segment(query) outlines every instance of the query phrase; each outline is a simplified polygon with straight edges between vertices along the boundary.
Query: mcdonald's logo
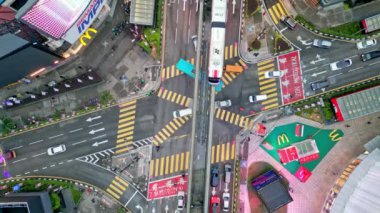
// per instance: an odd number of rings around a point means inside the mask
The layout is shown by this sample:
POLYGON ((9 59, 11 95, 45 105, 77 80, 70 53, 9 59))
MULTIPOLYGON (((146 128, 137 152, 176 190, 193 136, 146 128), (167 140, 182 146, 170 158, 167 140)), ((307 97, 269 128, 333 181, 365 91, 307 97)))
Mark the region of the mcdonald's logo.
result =
POLYGON ((340 133, 335 132, 338 130, 335 129, 329 133, 329 138, 330 136, 331 141, 336 142, 340 140, 341 140, 342 137, 338 134, 340 133))
POLYGON ((97 32, 97 30, 93 28, 88 28, 85 32, 80 38, 80 41, 83 46, 85 46, 88 44, 83 40, 85 39, 90 40, 92 39, 92 35, 91 37, 90 32, 94 33, 95 35, 97 32))
POLYGON ((286 144, 284 143, 289 143, 289 139, 285 133, 284 133, 280 135, 278 135, 277 139, 278 145, 281 145, 281 143, 286 144))

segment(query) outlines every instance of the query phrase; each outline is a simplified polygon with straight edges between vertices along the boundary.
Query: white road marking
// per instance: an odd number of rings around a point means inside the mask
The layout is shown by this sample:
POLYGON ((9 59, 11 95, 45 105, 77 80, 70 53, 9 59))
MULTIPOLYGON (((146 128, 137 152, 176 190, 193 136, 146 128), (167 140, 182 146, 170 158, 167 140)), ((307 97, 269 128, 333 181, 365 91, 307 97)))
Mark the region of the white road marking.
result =
POLYGON ((69 131, 69 133, 73 133, 84 129, 82 128, 78 128, 80 129, 77 129, 69 131))
POLYGON ((44 170, 48 168, 46 167, 41 168, 44 170))
POLYGON ((347 71, 350 72, 355 71, 363 68, 364 67, 360 67, 347 71))
POLYGON ((281 33, 287 29, 287 27, 286 27, 282 29, 281 28, 280 33, 281 33))
POLYGON ((46 152, 41 153, 36 155, 31 156, 33 157, 36 157, 46 154, 46 152))
POLYGON ((18 160, 17 160, 13 162, 13 164, 18 162, 26 160, 28 158, 23 158, 18 160))
POLYGON ((57 135, 54 136, 48 138, 51 139, 52 139, 63 136, 65 134, 61 134, 57 135))
POLYGON ((125 208, 128 204, 134 197, 137 193, 137 190, 136 190, 132 197, 126 202, 125 206, 125 208))
POLYGON ((34 142, 29 143, 29 145, 35 144, 38 143, 45 141, 43 140, 39 140, 34 142))
POLYGON ((65 162, 60 162, 57 164, 61 165, 65 162))
POLYGON ((37 172, 40 170, 36 169, 32 171, 37 172))
POLYGON ((338 76, 344 74, 342 73, 338 73, 340 74, 336 74, 328 77, 329 78, 338 76))
POLYGON ((175 34, 175 41, 174 41, 176 45, 177 35, 177 29, 176 27, 175 34))
POLYGON ((355 57, 359 55, 354 55, 347 58, 350 59, 355 57))
POLYGON ((370 66, 380 63, 380 61, 375 62, 368 65, 372 65, 370 66))
POLYGON ((82 141, 71 144, 72 145, 74 146, 85 142, 88 140, 82 140, 82 141))
POLYGON ((67 160, 67 162, 72 162, 74 160, 67 160))
POLYGON ((95 137, 92 138, 93 140, 104 137, 107 135, 105 134, 95 137))
POLYGON ((12 148, 9 150, 15 150, 23 147, 24 146, 20 146, 12 148))
POLYGON ((90 127, 96 126, 102 124, 103 124, 103 122, 101 122, 87 126, 90 127))
POLYGON ((55 167, 55 164, 51 165, 49 166, 51 167, 55 167))
POLYGON ((311 46, 307 46, 307 47, 304 48, 307 49, 311 48, 311 46))
POLYGON ((176 23, 178 23, 178 16, 179 18, 178 13, 179 12, 178 9, 177 7, 176 19, 176 23))
POLYGON ((316 67, 311 69, 305 70, 303 70, 303 73, 307 73, 308 72, 319 68, 320 67, 316 67))
POLYGON ((26 175, 30 173, 31 172, 25 172, 24 174, 26 175))

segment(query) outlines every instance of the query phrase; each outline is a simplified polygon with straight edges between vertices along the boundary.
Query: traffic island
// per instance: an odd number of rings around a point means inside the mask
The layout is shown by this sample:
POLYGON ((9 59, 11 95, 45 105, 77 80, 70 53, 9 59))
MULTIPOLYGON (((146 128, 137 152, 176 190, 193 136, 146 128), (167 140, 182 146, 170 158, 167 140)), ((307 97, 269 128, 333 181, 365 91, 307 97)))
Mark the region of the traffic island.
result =
POLYGON ((276 31, 274 35, 274 52, 277 54, 284 52, 287 52, 292 50, 293 49, 291 45, 281 36, 281 34, 276 31))

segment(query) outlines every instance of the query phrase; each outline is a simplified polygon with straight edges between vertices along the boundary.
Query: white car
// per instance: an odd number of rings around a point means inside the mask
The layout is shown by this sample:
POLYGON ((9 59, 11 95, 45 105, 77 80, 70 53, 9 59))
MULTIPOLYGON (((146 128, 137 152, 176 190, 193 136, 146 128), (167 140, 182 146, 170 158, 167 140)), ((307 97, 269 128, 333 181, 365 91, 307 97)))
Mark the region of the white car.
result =
POLYGON ((345 68, 346 68, 352 65, 352 60, 350 59, 345 59, 343 60, 331 63, 330 66, 330 67, 332 71, 339 70, 345 68))
POLYGON ((360 50, 363 49, 376 45, 377 43, 376 39, 371 39, 373 40, 367 40, 359 42, 356 44, 358 49, 360 50))
POLYGON ((262 101, 267 99, 267 95, 263 94, 265 95, 259 95, 249 96, 249 102, 254 103, 252 102, 262 101))
POLYGON ((179 191, 177 196, 178 202, 177 206, 177 210, 183 210, 185 205, 185 195, 184 191, 179 191))
POLYGON ((227 99, 229 100, 219 101, 215 102, 215 108, 219 108, 230 107, 232 104, 231 100, 227 99))
POLYGON ((281 71, 269 71, 264 73, 265 78, 278 78, 282 76, 283 74, 283 72, 281 71))
POLYGON ((55 147, 51 147, 47 149, 48 156, 49 155, 51 156, 59 153, 62 153, 66 151, 66 149, 65 145, 61 144, 63 145, 60 145, 55 147))
POLYGON ((228 212, 229 210, 230 194, 228 192, 224 192, 226 193, 223 193, 223 210, 224 212, 228 212))
POLYGON ((173 112, 173 117, 176 118, 187 116, 192 114, 192 110, 191 108, 188 108, 179 110, 173 112))
POLYGON ((320 39, 314 39, 313 42, 313 46, 321 48, 326 48, 326 49, 331 47, 332 45, 333 44, 329 41, 320 39))

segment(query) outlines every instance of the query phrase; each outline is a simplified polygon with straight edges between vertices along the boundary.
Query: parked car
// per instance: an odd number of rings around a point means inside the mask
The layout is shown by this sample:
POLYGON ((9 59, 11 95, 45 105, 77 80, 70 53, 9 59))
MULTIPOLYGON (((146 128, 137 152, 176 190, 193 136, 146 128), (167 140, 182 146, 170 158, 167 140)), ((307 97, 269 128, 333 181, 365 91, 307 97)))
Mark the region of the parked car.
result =
POLYGON ((185 116, 190 115, 192 114, 192 110, 191 108, 188 108, 179 110, 173 112, 173 117, 176 118, 182 117, 185 116))
POLYGON ((329 82, 326 80, 322 81, 320 81, 312 83, 311 85, 311 89, 314 91, 320 90, 329 86, 329 82))
POLYGON ((253 103, 258 101, 262 101, 267 99, 267 95, 263 94, 265 95, 259 95, 249 96, 249 102, 253 103))
POLYGON ((320 39, 314 39, 313 42, 313 46, 321 48, 326 48, 326 49, 331 47, 332 45, 333 44, 329 41, 320 39))
POLYGON ((197 35, 193 35, 191 38, 196 52, 197 46, 197 41, 198 43, 197 39, 198 39, 197 35))
POLYGON ((220 199, 217 195, 213 195, 212 197, 211 195, 210 202, 210 213, 219 213, 220 211, 220 199))
POLYGON ((265 78, 278 78, 282 76, 283 74, 283 72, 281 71, 269 71, 264 73, 265 78))
POLYGON ((219 101, 215 102, 215 108, 219 108, 230 107, 232 104, 231 100, 227 99, 229 100, 219 101))
POLYGON ((219 175, 218 168, 216 167, 212 167, 211 172, 211 183, 210 183, 212 187, 217 187, 219 183, 219 175))
POLYGON ((376 39, 372 39, 370 40, 366 40, 359 42, 355 45, 358 47, 356 48, 360 50, 363 49, 373 46, 375 46, 377 43, 376 39))
POLYGON ((349 67, 352 65, 352 60, 350 59, 345 59, 343 60, 331 63, 330 66, 331 70, 333 71, 338 70, 349 67))
POLYGON ((185 195, 184 191, 179 191, 177 197, 178 202, 177 205, 177 210, 183 210, 185 205, 185 195))
POLYGON ((224 192, 226 193, 223 193, 223 198, 222 196, 223 200, 223 210, 224 212, 228 212, 229 211, 230 195, 228 192, 224 192))
POLYGON ((377 51, 373 51, 361 54, 360 57, 363 62, 376 58, 380 57, 380 52, 378 49, 377 51))
POLYGON ((281 20, 288 28, 292 30, 296 27, 296 23, 294 19, 289 16, 283 16, 282 15, 281 20))
POLYGON ((47 154, 51 156, 57 154, 62 153, 66 151, 66 148, 64 144, 54 147, 51 147, 47 149, 47 154))
POLYGON ((3 162, 9 160, 16 158, 16 152, 11 150, 9 150, 2 154, 2 158, 0 158, 0 164, 1 164, 5 163, 3 162))
POLYGON ((230 183, 231 179, 232 171, 232 166, 230 164, 226 164, 224 165, 224 169, 225 175, 224 173, 225 177, 224 175, 225 181, 226 183, 230 183))

